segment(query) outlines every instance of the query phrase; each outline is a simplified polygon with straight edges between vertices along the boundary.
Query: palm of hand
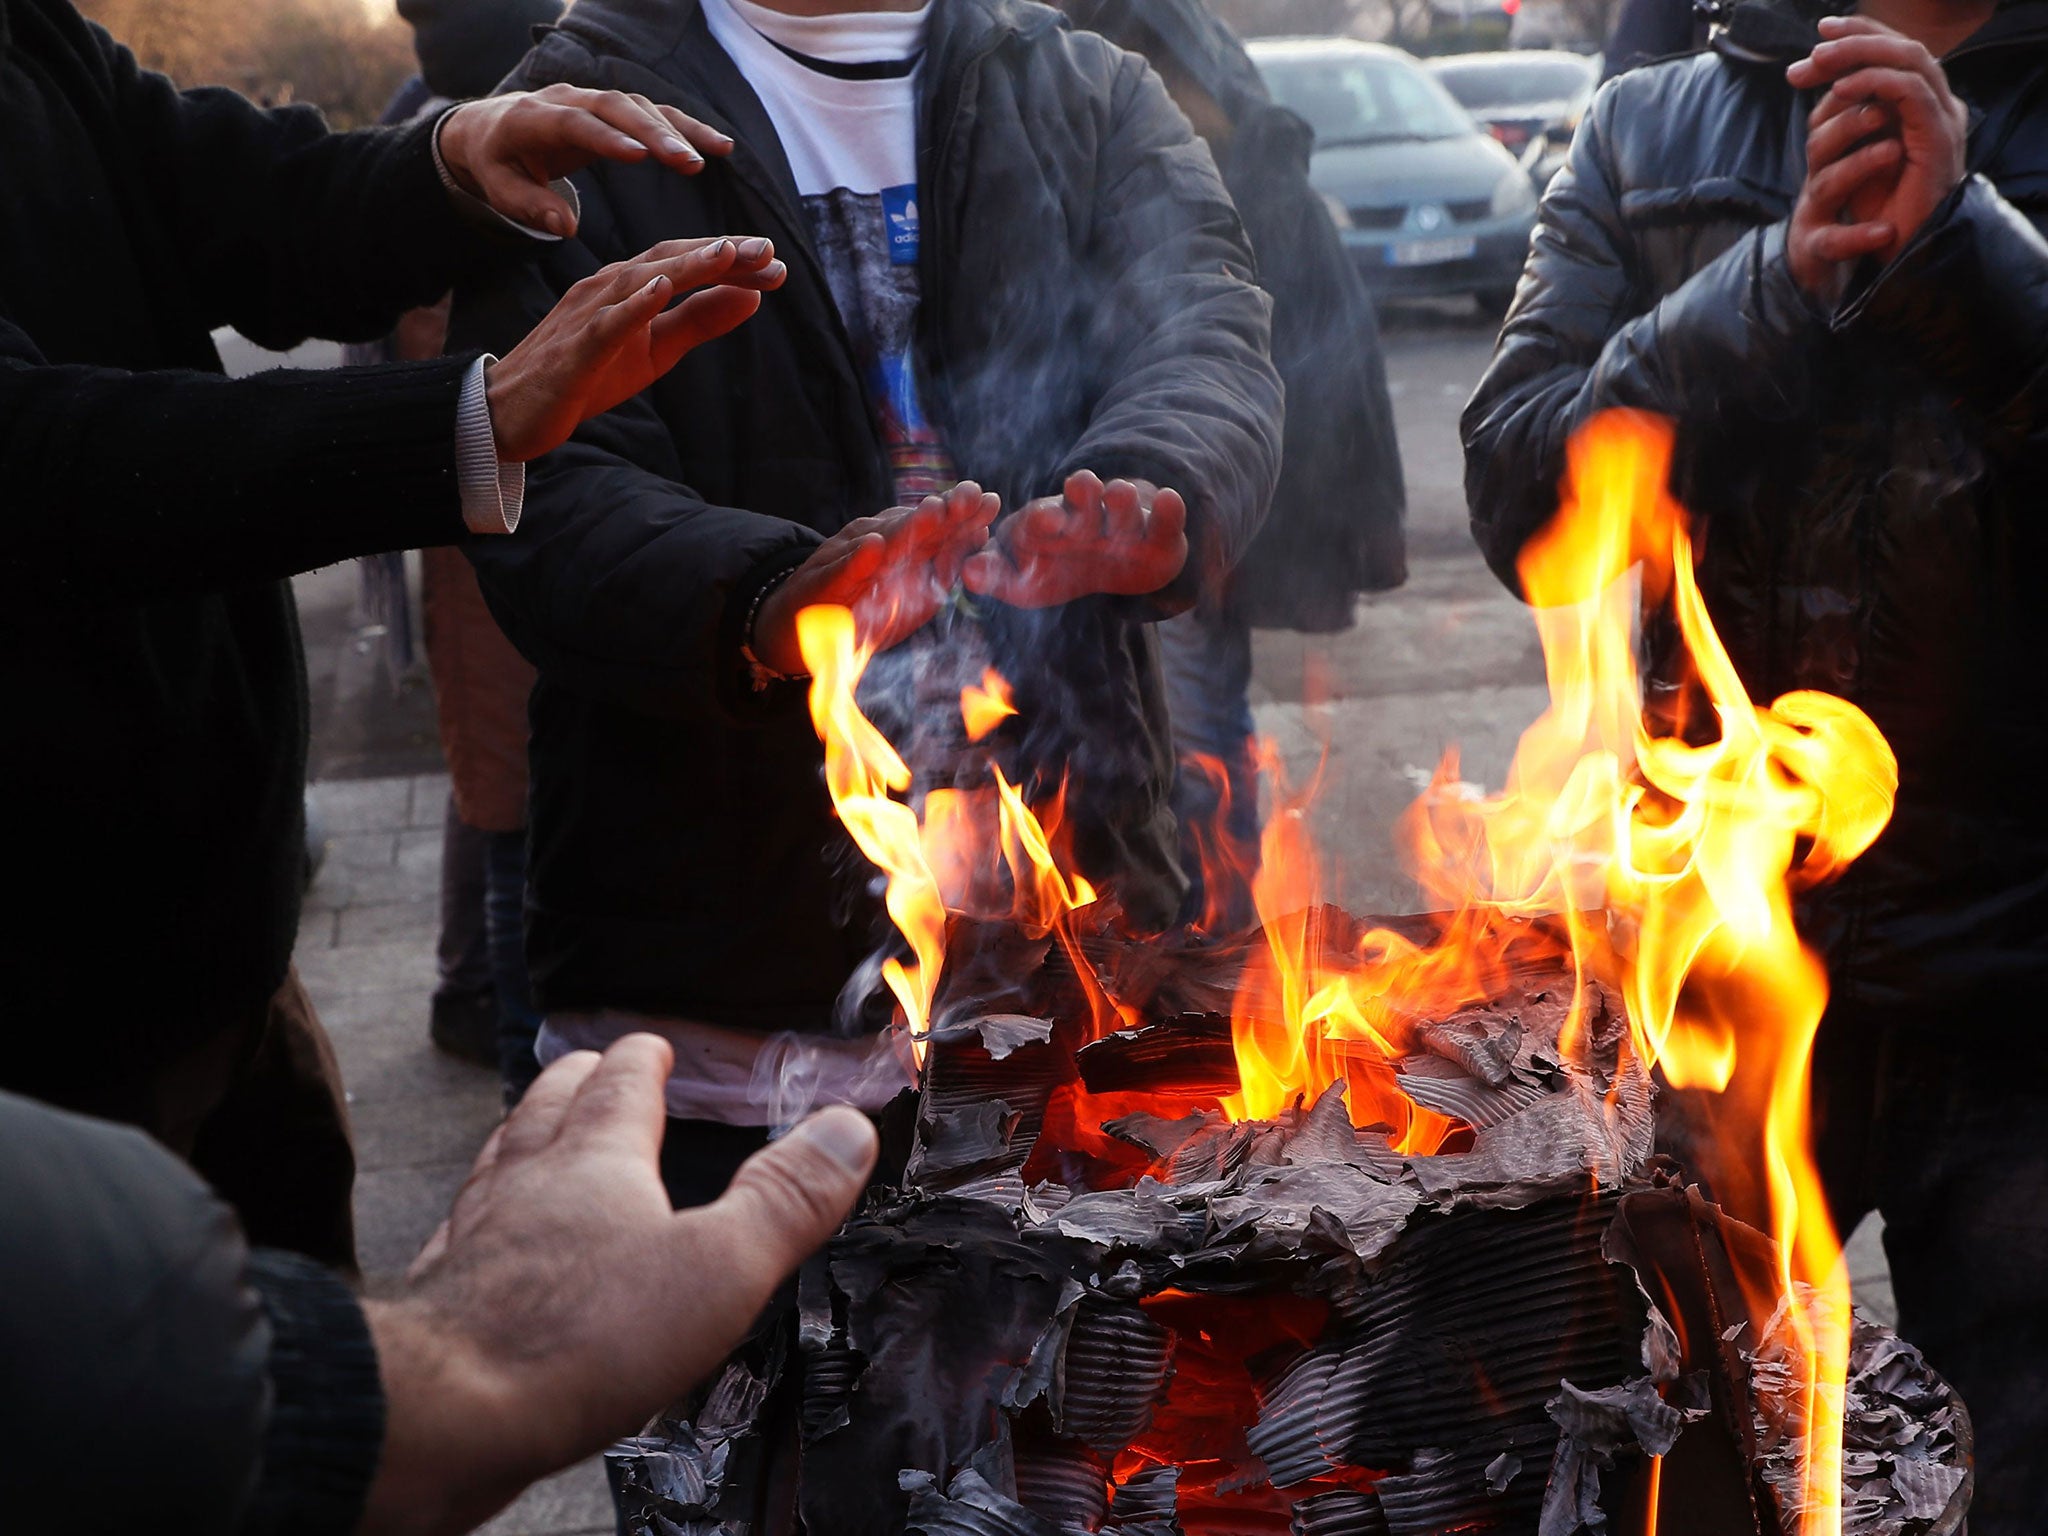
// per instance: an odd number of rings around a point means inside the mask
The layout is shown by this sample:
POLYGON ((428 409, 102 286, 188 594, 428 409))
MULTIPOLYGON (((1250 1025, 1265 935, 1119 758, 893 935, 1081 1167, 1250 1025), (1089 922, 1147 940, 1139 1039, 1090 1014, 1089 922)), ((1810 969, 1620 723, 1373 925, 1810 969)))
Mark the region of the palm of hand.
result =
POLYGON ((1148 596, 1171 583, 1184 568, 1188 555, 1185 505, 1178 493, 1139 482, 1116 480, 1106 485, 1086 471, 1070 477, 1062 497, 1041 499, 1022 509, 998 530, 997 546, 969 561, 963 575, 969 590, 1019 607, 1038 608, 1054 606, 1092 595, 1148 596))

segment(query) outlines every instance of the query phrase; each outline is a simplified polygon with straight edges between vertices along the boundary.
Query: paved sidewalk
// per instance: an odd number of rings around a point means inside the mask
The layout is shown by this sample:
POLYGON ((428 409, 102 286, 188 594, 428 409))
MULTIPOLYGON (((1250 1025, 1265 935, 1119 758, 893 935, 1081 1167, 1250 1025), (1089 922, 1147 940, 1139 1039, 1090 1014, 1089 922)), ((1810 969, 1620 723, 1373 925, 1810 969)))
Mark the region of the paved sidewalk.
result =
MULTIPOLYGON (((347 1086, 359 1165, 356 1205, 361 1257, 370 1288, 391 1284, 439 1223, 481 1145, 500 1118, 497 1074, 441 1054, 427 1040, 427 1005, 433 983, 442 822, 448 791, 445 775, 328 781, 312 788, 329 837, 327 858, 309 895, 295 962, 334 1040, 347 1086)), ((538 1485, 482 1529, 494 1536, 597 1536, 614 1528, 601 1466, 593 1460, 538 1485)))

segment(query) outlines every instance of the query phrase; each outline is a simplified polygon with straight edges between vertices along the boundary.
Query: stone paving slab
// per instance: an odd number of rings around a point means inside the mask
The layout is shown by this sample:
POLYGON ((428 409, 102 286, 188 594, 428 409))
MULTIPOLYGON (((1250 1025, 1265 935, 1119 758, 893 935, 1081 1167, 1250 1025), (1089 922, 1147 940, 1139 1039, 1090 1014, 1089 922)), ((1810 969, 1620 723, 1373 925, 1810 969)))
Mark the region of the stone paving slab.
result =
MULTIPOLYGON (((330 836, 327 856, 310 896, 295 962, 335 1043, 347 1087, 359 1167, 355 1201, 361 1262, 371 1291, 389 1288, 444 1217, 476 1154, 500 1116, 497 1074, 435 1051, 426 1034, 437 930, 441 821, 448 793, 444 775, 321 782, 312 788, 316 809, 330 836)), ((593 1536, 614 1526, 601 1464, 594 1459, 539 1483, 483 1529, 492 1536, 593 1536)))

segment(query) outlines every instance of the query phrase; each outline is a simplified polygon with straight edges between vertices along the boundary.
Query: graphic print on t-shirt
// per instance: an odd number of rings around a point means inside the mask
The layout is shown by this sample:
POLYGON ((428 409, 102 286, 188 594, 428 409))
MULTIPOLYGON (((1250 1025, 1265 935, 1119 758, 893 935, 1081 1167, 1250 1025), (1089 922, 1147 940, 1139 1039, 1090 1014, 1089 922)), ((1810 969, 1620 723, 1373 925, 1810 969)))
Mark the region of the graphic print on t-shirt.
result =
POLYGON ((919 298, 916 187, 898 186, 867 195, 842 188, 802 199, 832 296, 850 335, 857 363, 869 388, 893 472, 898 503, 912 506, 924 495, 947 488, 957 478, 921 403, 914 360, 914 336, 919 298))

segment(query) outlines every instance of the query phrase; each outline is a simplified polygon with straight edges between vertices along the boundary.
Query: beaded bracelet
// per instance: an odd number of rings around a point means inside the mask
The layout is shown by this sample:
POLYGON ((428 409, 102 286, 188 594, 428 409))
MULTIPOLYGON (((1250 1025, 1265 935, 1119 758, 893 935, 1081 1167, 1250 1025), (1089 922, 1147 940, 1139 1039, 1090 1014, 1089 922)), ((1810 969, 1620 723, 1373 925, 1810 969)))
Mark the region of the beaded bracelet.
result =
POLYGON ((763 662, 754 649, 754 630, 759 613, 767 597, 790 579, 801 566, 792 565, 763 583, 755 592, 743 619, 742 631, 741 656, 747 665, 751 690, 758 694, 766 691, 773 683, 803 681, 806 674, 785 674, 763 662))

